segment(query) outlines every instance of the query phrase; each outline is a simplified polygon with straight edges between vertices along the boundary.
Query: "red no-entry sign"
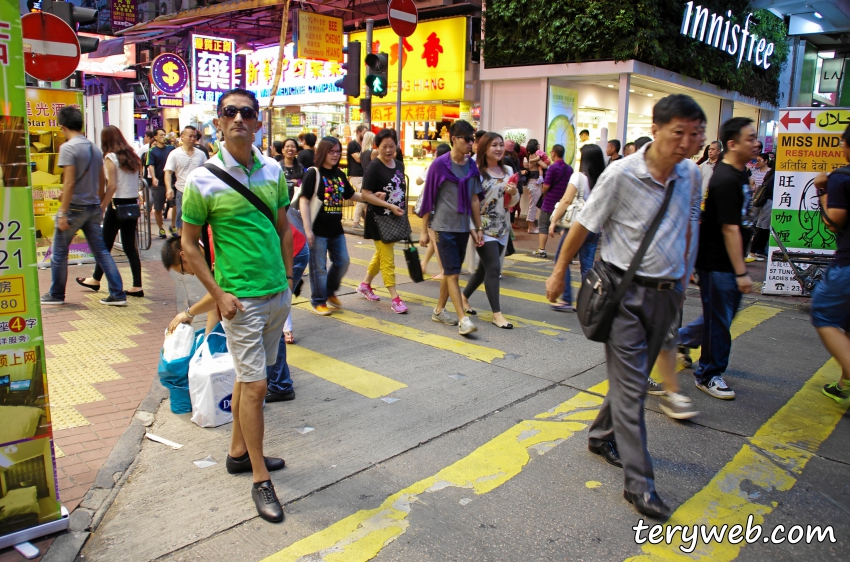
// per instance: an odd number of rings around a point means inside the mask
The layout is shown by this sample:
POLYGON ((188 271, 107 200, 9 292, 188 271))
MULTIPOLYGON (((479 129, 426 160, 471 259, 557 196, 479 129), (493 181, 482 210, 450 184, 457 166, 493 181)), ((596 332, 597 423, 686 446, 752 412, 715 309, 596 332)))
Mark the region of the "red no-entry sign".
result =
POLYGON ((418 21, 418 12, 417 8, 412 0, 390 0, 388 6, 388 16, 391 27, 396 34, 401 37, 409 37, 415 32, 418 21))
POLYGON ((65 22, 57 16, 42 12, 23 15, 21 19, 25 68, 26 73, 39 80, 48 81, 59 81, 69 77, 76 69, 80 60, 80 46, 74 30, 65 22))

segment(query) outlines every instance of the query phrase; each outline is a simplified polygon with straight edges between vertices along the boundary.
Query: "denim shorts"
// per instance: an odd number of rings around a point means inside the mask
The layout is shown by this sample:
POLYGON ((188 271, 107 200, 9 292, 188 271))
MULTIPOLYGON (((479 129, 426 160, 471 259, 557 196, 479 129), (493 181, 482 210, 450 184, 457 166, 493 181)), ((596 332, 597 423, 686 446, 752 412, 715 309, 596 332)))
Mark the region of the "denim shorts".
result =
POLYGON ((845 266, 833 266, 828 269, 821 280, 816 286, 812 294, 811 317, 813 326, 817 328, 828 327, 834 327, 842 329, 846 332, 850 332, 850 265, 845 266))
POLYGON ((461 271, 466 252, 468 241, 470 236, 470 232, 436 232, 436 245, 444 275, 459 275, 461 271))

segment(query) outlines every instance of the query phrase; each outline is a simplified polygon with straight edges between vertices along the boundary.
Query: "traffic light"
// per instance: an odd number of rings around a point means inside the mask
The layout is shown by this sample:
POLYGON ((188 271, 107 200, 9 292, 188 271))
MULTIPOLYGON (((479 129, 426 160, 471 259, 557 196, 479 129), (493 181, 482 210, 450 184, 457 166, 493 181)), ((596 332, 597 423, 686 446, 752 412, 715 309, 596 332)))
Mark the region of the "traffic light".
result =
MULTIPOLYGON (((96 23, 98 10, 93 8, 83 8, 61 0, 42 0, 41 5, 42 12, 50 13, 60 18, 68 24, 76 33, 78 24, 96 23)), ((99 39, 90 37, 78 36, 81 54, 91 53, 97 50, 99 43, 99 39)))
POLYGON ((381 98, 385 97, 388 92, 388 54, 381 52, 380 53, 367 55, 365 59, 365 63, 368 68, 368 74, 365 81, 367 88, 369 88, 373 96, 381 98))
POLYGON ((346 76, 335 82, 335 86, 342 89, 347 96, 352 97, 359 97, 361 92, 360 85, 361 42, 349 42, 346 47, 343 47, 343 52, 346 56, 346 61, 341 67, 347 71, 346 76))

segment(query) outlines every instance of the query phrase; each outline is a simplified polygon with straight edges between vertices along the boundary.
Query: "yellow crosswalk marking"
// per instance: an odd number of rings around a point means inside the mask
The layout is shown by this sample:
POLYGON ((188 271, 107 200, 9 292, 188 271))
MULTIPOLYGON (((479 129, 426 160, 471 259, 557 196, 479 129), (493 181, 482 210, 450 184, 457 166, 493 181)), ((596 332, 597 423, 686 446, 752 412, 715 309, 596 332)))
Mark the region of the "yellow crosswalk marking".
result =
MULTIPOLYGON (((733 340, 765 321, 780 313, 781 309, 774 307, 757 304, 754 304, 740 310, 736 315, 730 330, 731 335, 733 340)), ((650 376, 657 382, 662 382, 661 376, 657 369, 654 365, 650 376)), ((700 354, 700 347, 691 351, 691 357, 696 365, 700 354)), ((680 372, 683 368, 682 364, 677 364, 677 372, 680 372)))
MULTIPOLYGON (((537 321, 506 314, 504 314, 505 318, 517 327, 525 327, 525 326, 541 328, 540 333, 552 336, 559 336, 564 332, 570 331, 570 329, 545 322, 537 321)), ((438 300, 433 298, 410 292, 410 286, 405 286, 403 291, 402 298, 406 303, 418 303, 432 308, 436 307, 438 300)), ((479 309, 477 311, 477 318, 487 322, 492 322, 493 318, 492 312, 479 309)), ((359 286, 360 282, 350 278, 344 278, 342 284, 349 287, 356 288, 359 286)), ((385 298, 390 296, 386 289, 378 287, 373 287, 374 292, 385 298)), ((454 308, 450 301, 446 305, 447 310, 454 311, 454 308)))
MULTIPOLYGON (((399 324, 378 319, 346 310, 333 313, 330 317, 347 324, 354 326, 368 329, 392 336, 398 337, 454 353, 475 360, 490 363, 495 359, 502 359, 505 355, 504 351, 479 345, 460 339, 455 339, 434 334, 399 324)), ((303 304, 296 307, 310 311, 310 304, 303 304)))
POLYGON ((289 365, 343 387, 369 398, 379 398, 388 395, 397 390, 408 387, 407 385, 376 373, 372 372, 307 349, 300 346, 287 346, 287 361, 289 365))
MULTIPOLYGON (((830 359, 774 416, 770 418, 705 487, 676 510, 667 525, 696 525, 721 526, 746 525, 748 515, 753 514, 753 525, 761 525, 776 506, 777 493, 791 490, 808 462, 820 446, 833 431, 848 409, 821 395, 823 384, 835 381, 841 375, 841 369, 834 359, 830 359), (764 495, 752 491, 756 488, 763 490, 764 495)), ((673 544, 652 545, 646 542, 642 548, 644 555, 630 558, 628 562, 656 562, 674 560, 696 560, 731 561, 737 557, 745 543, 733 544, 727 540, 707 544, 699 543, 691 554, 681 552, 681 534, 676 534, 673 544)))

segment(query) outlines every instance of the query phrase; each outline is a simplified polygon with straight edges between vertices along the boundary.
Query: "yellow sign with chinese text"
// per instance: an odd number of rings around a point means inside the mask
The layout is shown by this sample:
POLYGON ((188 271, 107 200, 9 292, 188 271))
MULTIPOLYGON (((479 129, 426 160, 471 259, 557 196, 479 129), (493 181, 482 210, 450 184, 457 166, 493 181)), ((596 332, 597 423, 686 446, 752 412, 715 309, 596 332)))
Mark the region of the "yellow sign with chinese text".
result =
POLYGON ((342 49, 343 45, 343 19, 301 10, 298 13, 297 42, 297 58, 339 62, 343 61, 342 49))
MULTIPOLYGON (((402 104, 402 108, 401 120, 407 122, 441 121, 443 118, 443 108, 441 104, 402 104)), ((371 111, 373 123, 380 122, 396 122, 396 105, 387 105, 385 106, 373 106, 371 111)))
MULTIPOLYGON (((452 100, 463 100, 465 83, 466 49, 466 17, 419 22, 413 36, 403 39, 402 70, 402 102, 452 100)), ((373 52, 386 52, 389 56, 389 68, 388 72, 390 97, 394 98, 398 90, 398 36, 389 28, 373 30, 373 52)), ((349 34, 349 41, 359 41, 365 45, 366 39, 365 31, 349 34)), ((367 72, 363 64, 361 75, 366 76, 367 72)), ((349 103, 358 103, 352 97, 349 103)))

